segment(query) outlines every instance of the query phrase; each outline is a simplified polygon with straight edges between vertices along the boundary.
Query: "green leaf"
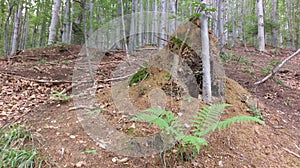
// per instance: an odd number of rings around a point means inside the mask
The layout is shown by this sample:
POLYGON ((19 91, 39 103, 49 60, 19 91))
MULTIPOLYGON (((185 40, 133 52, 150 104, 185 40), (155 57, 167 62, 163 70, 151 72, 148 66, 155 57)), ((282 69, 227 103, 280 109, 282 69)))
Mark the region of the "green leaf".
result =
POLYGON ((84 153, 97 154, 97 150, 85 150, 85 151, 81 153, 83 154, 84 153))

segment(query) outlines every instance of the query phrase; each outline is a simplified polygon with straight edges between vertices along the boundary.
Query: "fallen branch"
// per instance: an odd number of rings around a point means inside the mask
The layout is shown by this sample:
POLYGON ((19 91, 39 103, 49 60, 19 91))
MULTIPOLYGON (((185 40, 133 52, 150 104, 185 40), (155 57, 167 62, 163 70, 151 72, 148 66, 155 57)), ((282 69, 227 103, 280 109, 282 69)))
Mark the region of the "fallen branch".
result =
POLYGON ((278 72, 280 68, 282 68, 283 65, 288 61, 299 54, 300 53, 300 49, 297 50, 297 51, 290 56, 283 60, 278 66, 273 69, 271 73, 261 80, 257 82, 253 83, 256 85, 263 83, 270 78, 277 72, 278 72))
POLYGON ((42 80, 37 79, 33 79, 20 76, 21 75, 6 73, 1 73, 2 75, 10 77, 14 77, 16 78, 25 80, 39 83, 50 83, 54 84, 65 83, 72 83, 72 81, 64 80, 46 80, 40 79, 42 80))
POLYGON ((76 110, 83 109, 93 110, 97 108, 85 106, 73 106, 75 107, 71 107, 67 110, 70 111, 76 110))
POLYGON ((282 149, 295 156, 300 159, 300 155, 286 148, 282 148, 282 149))

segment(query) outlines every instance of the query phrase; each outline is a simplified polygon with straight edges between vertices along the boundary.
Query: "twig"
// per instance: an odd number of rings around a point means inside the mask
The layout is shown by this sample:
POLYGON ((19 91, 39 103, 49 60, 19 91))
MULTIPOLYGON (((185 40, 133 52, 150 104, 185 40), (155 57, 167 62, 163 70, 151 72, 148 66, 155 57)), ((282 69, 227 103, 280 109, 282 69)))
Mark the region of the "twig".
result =
POLYGON ((30 113, 28 112, 26 113, 24 113, 11 121, 8 121, 3 124, 0 128, 2 129, 6 127, 6 126, 10 126, 9 125, 14 123, 21 119, 22 118, 26 115, 30 113))
POLYGON ((44 80, 40 79, 42 80, 28 78, 20 76, 16 74, 2 73, 1 73, 2 75, 11 77, 15 77, 17 78, 26 80, 35 82, 40 83, 51 83, 55 84, 62 83, 72 83, 72 81, 64 80, 44 80))
POLYGON ((71 107, 67 110, 70 111, 82 109, 94 110, 95 108, 90 107, 86 106, 74 106, 76 107, 71 107))
POLYGON ((268 79, 272 77, 276 72, 278 72, 281 67, 288 61, 299 54, 300 53, 300 49, 297 50, 297 51, 290 56, 283 60, 278 66, 273 69, 271 73, 261 80, 253 84, 257 85, 263 83, 268 79))
POLYGON ((300 155, 286 148, 282 148, 282 149, 295 156, 300 159, 300 155))
POLYGON ((60 156, 59 160, 62 160, 64 156, 65 148, 62 147, 61 152, 61 158, 60 156))

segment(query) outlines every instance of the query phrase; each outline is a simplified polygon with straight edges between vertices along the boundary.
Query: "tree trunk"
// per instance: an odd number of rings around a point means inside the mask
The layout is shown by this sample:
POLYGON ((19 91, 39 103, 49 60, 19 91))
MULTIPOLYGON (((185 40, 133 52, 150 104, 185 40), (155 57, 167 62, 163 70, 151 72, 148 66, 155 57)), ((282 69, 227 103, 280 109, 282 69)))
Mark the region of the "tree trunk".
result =
POLYGON ((30 17, 29 9, 26 9, 25 18, 24 29, 23 29, 24 31, 22 41, 22 46, 21 44, 20 49, 24 50, 25 49, 26 49, 27 44, 27 40, 29 31, 29 27, 30 17))
POLYGON ((277 4, 277 0, 272 0, 273 2, 272 12, 273 20, 272 34, 272 38, 273 46, 276 47, 278 46, 278 42, 277 31, 278 19, 277 4))
POLYGON ((232 30, 232 42, 230 47, 233 48, 235 47, 235 43, 237 35, 235 34, 237 33, 236 26, 236 13, 238 13, 238 9, 239 10, 237 2, 235 2, 234 0, 233 5, 230 5, 231 11, 231 16, 230 20, 231 18, 232 30))
POLYGON ((246 35, 245 22, 245 14, 244 10, 245 4, 245 0, 241 0, 242 4, 241 5, 242 21, 242 31, 243 35, 241 36, 243 36, 243 40, 244 50, 247 51, 248 51, 246 39, 246 35))
POLYGON ((88 38, 87 21, 87 5, 86 0, 83 0, 83 17, 84 31, 84 35, 85 47, 85 51, 88 63, 89 74, 92 82, 94 83, 94 76, 92 68, 91 59, 90 61, 89 47, 88 38))
POLYGON ((293 29, 291 21, 291 2, 290 0, 286 0, 286 7, 287 27, 288 33, 287 44, 291 46, 294 44, 292 44, 293 40, 293 35, 292 31, 293 29))
POLYGON ((122 21, 123 35, 125 48, 127 59, 129 60, 130 57, 127 44, 126 39, 126 30, 124 18, 124 15, 123 2, 122 0, 119 0, 121 7, 121 11, 122 21))
POLYGON ((152 39, 151 37, 152 44, 157 44, 157 34, 154 32, 157 32, 158 27, 158 23, 156 15, 157 15, 157 1, 154 0, 152 5, 154 16, 153 14, 154 18, 153 16, 152 30, 153 34, 152 32, 152 39))
POLYGON ((137 31, 139 31, 138 36, 138 46, 142 46, 143 44, 143 38, 144 32, 143 34, 144 30, 143 32, 144 26, 144 17, 143 13, 144 11, 143 4, 143 0, 138 1, 140 2, 140 8, 139 12, 140 12, 139 16, 138 25, 139 30, 137 31))
POLYGON ((56 40, 56 27, 58 23, 59 19, 58 14, 60 7, 60 5, 61 1, 59 0, 54 0, 54 3, 52 7, 52 14, 51 23, 49 29, 48 45, 49 45, 53 44, 56 40))
POLYGON ((64 16, 63 29, 62 42, 65 43, 69 43, 70 26, 70 0, 67 0, 66 2, 64 16))
MULTIPOLYGON (((122 47, 119 39, 121 39, 121 36, 122 38, 120 27, 122 26, 117 26, 116 29, 116 49, 120 49, 124 48, 122 47)), ((122 0, 118 0, 117 13, 117 17, 121 17, 120 16, 122 17, 122 23, 124 18, 122 11, 123 12, 124 12, 122 8, 123 8, 123 2, 122 0)), ((125 34, 125 39, 123 36, 124 40, 125 42, 126 40, 125 41, 126 37, 126 31, 125 34)), ((123 28, 123 22, 122 24, 123 30, 125 30, 125 28, 124 28, 125 26, 123 28)))
POLYGON ((8 48, 7 43, 8 45, 7 40, 8 33, 9 29, 8 31, 9 21, 10 17, 12 13, 13 5, 9 4, 8 5, 8 14, 5 22, 4 33, 4 58, 7 59, 8 57, 8 48))
MULTIPOLYGON (((175 0, 170 0, 170 11, 171 17, 175 16, 176 14, 176 4, 175 0)), ((176 18, 175 18, 171 20, 169 26, 170 24, 170 33, 173 34, 171 33, 175 32, 177 22, 176 24, 176 18)))
POLYGON ((136 23, 135 16, 133 16, 137 13, 135 13, 137 8, 137 3, 136 1, 138 0, 132 0, 132 15, 131 19, 130 32, 129 45, 129 49, 130 53, 134 54, 133 53, 135 52, 136 44, 136 23))
POLYGON ((224 4, 224 0, 219 0, 218 3, 218 31, 219 47, 221 53, 222 51, 222 49, 224 45, 224 19, 223 14, 224 4))
MULTIPOLYGON (((202 54, 203 72, 203 101, 206 103, 210 103, 212 99, 211 100, 212 95, 211 86, 210 61, 210 48, 209 44, 208 25, 208 19, 206 14, 205 11, 202 11, 201 19, 201 36, 202 50, 202 54)), ((201 2, 205 4, 205 0, 201 2)))
POLYGON ((150 22, 149 24, 150 18, 149 19, 150 15, 149 16, 150 9, 150 1, 148 0, 147 3, 147 9, 146 24, 146 32, 145 37, 146 35, 145 39, 145 43, 148 44, 149 44, 150 40, 150 22))
POLYGON ((15 14, 14 23, 14 27, 12 40, 11 45, 11 50, 10 55, 16 54, 14 53, 16 52, 18 45, 17 47, 18 43, 18 40, 17 42, 19 35, 19 28, 21 20, 22 14, 22 3, 20 3, 17 10, 15 14))
POLYGON ((93 26, 93 21, 94 7, 93 0, 89 0, 89 26, 90 24, 89 31, 89 35, 92 35, 94 31, 93 26))
POLYGON ((300 39, 299 40, 300 36, 300 25, 299 21, 300 23, 300 19, 299 15, 300 17, 300 12, 299 7, 300 9, 300 4, 299 0, 295 1, 297 2, 295 6, 295 9, 299 9, 295 11, 295 30, 296 34, 295 43, 295 48, 300 48, 300 43, 299 45, 300 41, 299 43, 300 39))
POLYGON ((160 36, 159 45, 159 49, 161 49, 166 45, 166 41, 164 40, 167 40, 167 5, 168 1, 166 0, 161 0, 161 10, 162 14, 161 19, 161 29, 160 36))
POLYGON ((257 0, 257 7, 258 23, 258 50, 261 51, 265 51, 265 45, 264 28, 264 20, 263 9, 263 5, 262 0, 257 0))
POLYGON ((68 43, 71 44, 72 40, 73 26, 73 20, 74 12, 73 1, 70 1, 70 18, 69 25, 70 23, 69 28, 69 30, 68 41, 69 39, 68 43))

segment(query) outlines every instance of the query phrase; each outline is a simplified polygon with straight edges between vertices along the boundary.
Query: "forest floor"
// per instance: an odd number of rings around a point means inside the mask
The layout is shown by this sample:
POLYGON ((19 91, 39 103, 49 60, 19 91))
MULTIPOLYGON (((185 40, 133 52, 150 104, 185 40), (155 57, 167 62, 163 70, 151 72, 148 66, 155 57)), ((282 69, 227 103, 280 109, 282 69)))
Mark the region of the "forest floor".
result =
MULTIPOLYGON (((86 133, 78 119, 76 112, 72 109, 74 105, 71 97, 65 97, 66 101, 58 101, 50 100, 50 95, 55 91, 67 90, 67 96, 72 94, 71 88, 73 70, 81 46, 57 46, 23 51, 8 62, 0 60, 0 126, 7 126, 13 123, 22 123, 28 126, 41 144, 40 148, 44 156, 49 158, 54 167, 101 167, 163 167, 162 160, 170 167, 180 168, 187 167, 278 167, 282 168, 300 167, 300 57, 296 57, 290 61, 271 79, 260 85, 254 85, 255 82, 263 78, 280 61, 294 52, 291 51, 271 48, 267 48, 268 53, 261 53, 250 47, 250 51, 244 51, 242 47, 226 51, 224 58, 224 66, 227 77, 234 80, 227 80, 226 101, 234 106, 228 108, 223 114, 222 119, 240 115, 253 115, 245 103, 245 95, 251 94, 259 111, 255 115, 261 115, 266 124, 262 125, 251 123, 235 124, 228 129, 211 134, 208 138, 209 146, 203 147, 198 155, 190 159, 178 155, 178 150, 173 150, 162 156, 156 155, 145 157, 124 157, 103 149, 86 133)), ((96 77, 98 81, 97 93, 100 97, 98 102, 103 104, 108 119, 114 120, 114 124, 123 120, 123 116, 114 110, 113 103, 109 96, 110 82, 104 79, 111 79, 110 74, 119 63, 127 56, 123 51, 109 52, 99 65, 96 77)), ((133 94, 132 99, 140 99, 144 93, 133 94)), ((123 123, 121 130, 129 128, 132 124, 123 123)), ((145 90, 141 89, 135 92, 142 92, 145 90)), ((142 106, 140 102, 135 104, 142 106)))

